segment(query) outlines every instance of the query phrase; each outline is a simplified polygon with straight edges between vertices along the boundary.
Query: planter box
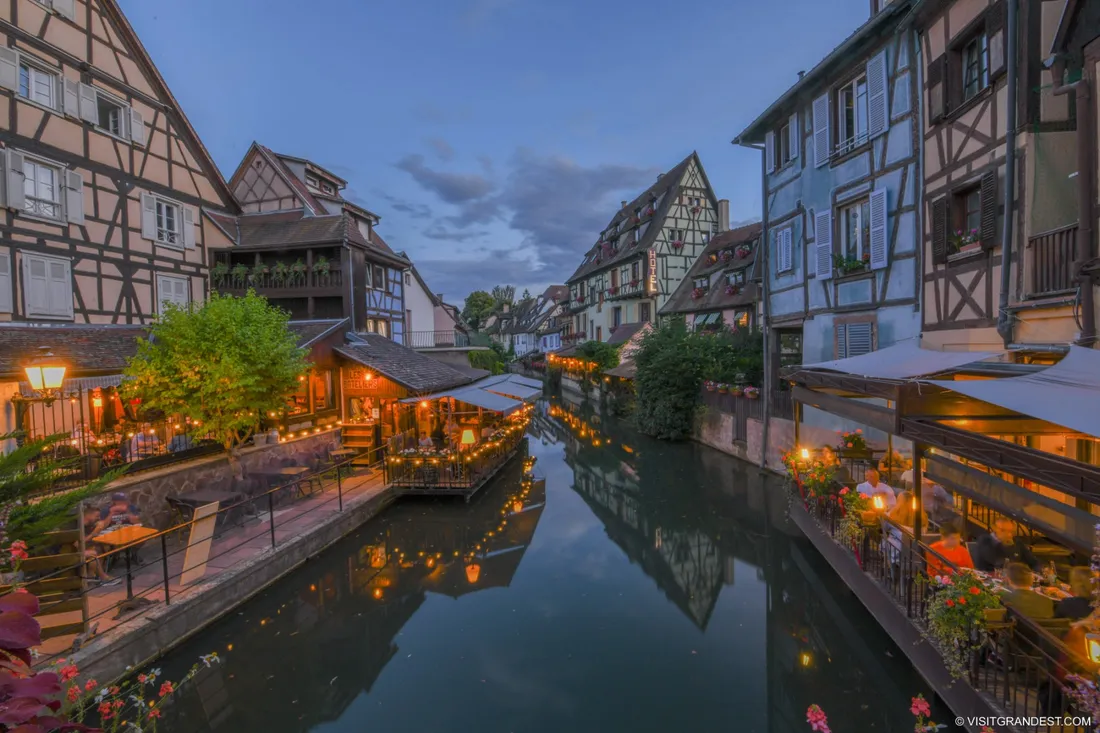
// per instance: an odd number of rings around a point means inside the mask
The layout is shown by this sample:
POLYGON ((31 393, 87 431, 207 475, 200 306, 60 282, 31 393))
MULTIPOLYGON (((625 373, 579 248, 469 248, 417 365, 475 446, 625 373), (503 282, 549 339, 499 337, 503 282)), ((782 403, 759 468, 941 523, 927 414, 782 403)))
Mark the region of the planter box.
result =
POLYGON ((995 623, 1002 623, 1006 620, 1007 609, 1003 608, 995 608, 991 609, 984 609, 983 612, 984 618, 986 622, 995 623))
POLYGON ((862 450, 846 449, 837 451, 839 457, 848 460, 870 460, 874 457, 870 449, 862 450))

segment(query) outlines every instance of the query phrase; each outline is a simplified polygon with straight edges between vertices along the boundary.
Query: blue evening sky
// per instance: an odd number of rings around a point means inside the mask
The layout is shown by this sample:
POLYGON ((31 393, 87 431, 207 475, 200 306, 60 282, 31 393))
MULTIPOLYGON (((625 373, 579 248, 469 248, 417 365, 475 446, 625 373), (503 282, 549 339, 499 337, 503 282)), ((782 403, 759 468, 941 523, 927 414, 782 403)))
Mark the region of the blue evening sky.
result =
POLYGON ((663 172, 696 149, 719 198, 730 198, 732 221, 760 218, 760 154, 731 146, 732 137, 868 17, 868 0, 695 0, 688 2, 632 0, 121 0, 123 8, 225 176, 230 177, 253 139, 277 151, 314 160, 350 181, 345 195, 383 217, 378 231, 394 249, 406 250, 432 288, 457 304, 472 290, 506 282, 535 291, 569 276, 624 198, 632 198, 663 172))

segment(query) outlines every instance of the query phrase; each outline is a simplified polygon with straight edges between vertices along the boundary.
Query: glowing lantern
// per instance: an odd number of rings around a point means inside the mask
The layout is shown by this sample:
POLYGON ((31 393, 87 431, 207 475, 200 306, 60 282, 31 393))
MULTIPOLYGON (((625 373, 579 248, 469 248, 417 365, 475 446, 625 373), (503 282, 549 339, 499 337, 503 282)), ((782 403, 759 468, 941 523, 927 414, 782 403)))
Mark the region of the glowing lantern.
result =
POLYGON ((98 396, 93 396, 92 401, 92 407, 95 409, 103 409, 103 397, 96 395, 98 396))
POLYGON ((884 501, 881 495, 875 495, 872 500, 873 505, 875 510, 883 510, 885 507, 884 501))
POLYGON ((374 588, 372 594, 375 599, 381 599, 383 596, 383 592, 382 588, 374 588))
POLYGON ((808 461, 810 458, 810 453, 808 449, 802 448, 800 452, 800 456, 803 461, 808 461))
POLYGON ((1096 633, 1086 634, 1086 645, 1089 658, 1093 663, 1100 664, 1100 634, 1096 633))
POLYGON ((513 511, 516 513, 520 513, 523 509, 523 503, 519 501, 515 501, 513 505, 513 511))
POLYGON ((467 565, 465 570, 467 579, 469 583, 473 584, 477 582, 480 574, 480 566, 476 564, 467 565))
POLYGON ((800 655, 800 663, 802 667, 807 668, 812 665, 812 657, 811 653, 807 651, 803 651, 800 655))
POLYGON ((429 404, 427 401, 421 401, 420 403, 420 407, 422 408, 426 408, 430 405, 429 404))
POLYGON ((464 429, 461 436, 460 444, 463 446, 471 446, 475 444, 476 440, 473 429, 464 429))
POLYGON ((25 372, 33 390, 41 392, 60 389, 67 368, 57 360, 47 347, 40 347, 41 355, 25 367, 25 372))

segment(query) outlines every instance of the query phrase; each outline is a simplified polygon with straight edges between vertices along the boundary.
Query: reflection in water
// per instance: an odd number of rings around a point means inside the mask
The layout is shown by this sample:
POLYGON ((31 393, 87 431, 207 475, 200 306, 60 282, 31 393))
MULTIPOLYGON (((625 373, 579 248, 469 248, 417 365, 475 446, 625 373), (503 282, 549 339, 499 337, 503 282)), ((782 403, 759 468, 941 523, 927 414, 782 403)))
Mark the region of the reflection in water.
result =
POLYGON ((198 654, 217 649, 225 660, 174 703, 162 730, 294 733, 309 731, 662 731, 676 730, 804 733, 806 707, 815 701, 826 707, 835 731, 909 730, 908 697, 924 689, 897 651, 784 519, 785 503, 776 487, 731 458, 698 446, 658 444, 639 436, 584 404, 545 402, 529 428, 531 451, 546 482, 526 480, 518 460, 469 505, 450 501, 403 501, 191 642, 165 662, 166 672, 179 673, 198 654))

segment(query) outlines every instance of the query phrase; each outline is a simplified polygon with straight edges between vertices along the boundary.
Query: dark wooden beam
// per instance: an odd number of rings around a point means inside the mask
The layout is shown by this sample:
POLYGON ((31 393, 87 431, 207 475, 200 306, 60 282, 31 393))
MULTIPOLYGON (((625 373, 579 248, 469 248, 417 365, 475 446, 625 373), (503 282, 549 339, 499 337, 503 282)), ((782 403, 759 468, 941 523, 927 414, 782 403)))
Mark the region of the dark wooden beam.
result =
POLYGON ((834 395, 814 391, 796 384, 792 391, 792 397, 796 401, 888 433, 897 433, 897 418, 894 410, 883 406, 871 404, 834 395))
POLYGON ((847 374, 806 370, 796 368, 782 375, 782 378, 811 389, 826 389, 845 393, 891 400, 896 400, 902 383, 888 380, 874 379, 847 374))

